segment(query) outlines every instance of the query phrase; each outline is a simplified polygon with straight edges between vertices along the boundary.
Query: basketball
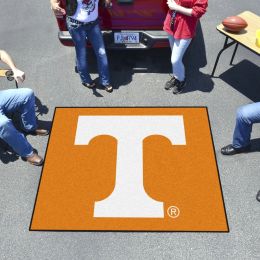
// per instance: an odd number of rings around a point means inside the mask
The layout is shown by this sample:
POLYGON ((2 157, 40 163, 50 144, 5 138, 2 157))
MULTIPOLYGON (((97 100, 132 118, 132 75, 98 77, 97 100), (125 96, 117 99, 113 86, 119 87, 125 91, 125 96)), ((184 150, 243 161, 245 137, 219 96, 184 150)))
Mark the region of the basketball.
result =
POLYGON ((226 30, 233 32, 240 32, 241 30, 246 28, 248 24, 247 23, 244 19, 238 16, 232 16, 225 18, 222 22, 222 23, 226 30))

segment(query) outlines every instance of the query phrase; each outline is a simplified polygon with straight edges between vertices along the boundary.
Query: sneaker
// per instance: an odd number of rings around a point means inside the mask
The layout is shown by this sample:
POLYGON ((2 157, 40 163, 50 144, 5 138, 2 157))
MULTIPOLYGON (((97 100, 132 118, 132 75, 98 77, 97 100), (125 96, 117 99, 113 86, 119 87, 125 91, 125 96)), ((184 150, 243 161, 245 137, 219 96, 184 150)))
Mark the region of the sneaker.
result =
POLYGON ((96 85, 94 81, 90 82, 92 83, 82 83, 82 85, 88 88, 92 89, 96 87, 96 85))
POLYGON ((109 84, 107 85, 102 85, 105 90, 110 93, 113 92, 113 87, 109 84))
POLYGON ((169 90, 174 87, 176 79, 173 75, 172 78, 168 81, 166 83, 164 88, 167 90, 169 90))
POLYGON ((185 79, 184 81, 180 81, 177 79, 175 79, 175 83, 173 87, 173 94, 178 94, 182 92, 186 83, 185 79))

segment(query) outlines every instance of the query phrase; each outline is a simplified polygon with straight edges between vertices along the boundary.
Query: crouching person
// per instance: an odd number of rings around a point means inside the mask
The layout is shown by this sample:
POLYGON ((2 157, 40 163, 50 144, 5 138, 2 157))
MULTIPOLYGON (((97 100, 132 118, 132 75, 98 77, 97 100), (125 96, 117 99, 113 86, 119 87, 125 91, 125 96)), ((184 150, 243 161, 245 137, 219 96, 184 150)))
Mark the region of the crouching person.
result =
MULTIPOLYGON (((39 129, 37 125, 35 113, 35 99, 33 91, 31 89, 24 88, 20 89, 12 89, 4 90, 0 91, 0 138, 6 142, 13 150, 25 160, 34 165, 39 166, 43 164, 43 158, 36 153, 33 148, 27 140, 25 136, 22 132, 18 131, 13 122, 13 117, 19 120, 19 124, 24 132, 28 134, 39 135, 47 135, 48 131, 44 129, 39 129)), ((25 78, 24 72, 16 68, 10 56, 4 51, 0 49, 0 60, 7 64, 13 72, 13 76, 18 83, 23 82, 25 78)))
POLYGON ((260 102, 249 104, 241 107, 237 110, 236 121, 236 123, 233 136, 233 143, 226 146, 221 149, 221 153, 224 155, 232 155, 236 154, 250 151, 251 146, 250 141, 251 133, 253 124, 258 123, 260 123, 260 102))

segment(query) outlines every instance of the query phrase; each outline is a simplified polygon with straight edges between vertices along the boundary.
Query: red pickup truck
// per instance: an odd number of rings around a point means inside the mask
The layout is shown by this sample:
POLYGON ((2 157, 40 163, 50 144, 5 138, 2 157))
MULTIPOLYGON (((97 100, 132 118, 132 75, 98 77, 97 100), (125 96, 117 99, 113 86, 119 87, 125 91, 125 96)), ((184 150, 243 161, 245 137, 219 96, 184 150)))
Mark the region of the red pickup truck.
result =
MULTIPOLYGON (((101 27, 106 47, 110 49, 127 49, 125 48, 136 49, 169 47, 167 34, 162 30, 164 18, 165 18, 168 8, 166 4, 166 0, 112 0, 112 8, 106 8, 100 4, 99 13, 101 20, 101 27)), ((58 36, 62 44, 66 46, 74 46, 70 35, 66 27, 65 16, 57 17, 59 29, 60 30, 58 36)), ((66 0, 61 0, 61 7, 65 8, 66 0)))

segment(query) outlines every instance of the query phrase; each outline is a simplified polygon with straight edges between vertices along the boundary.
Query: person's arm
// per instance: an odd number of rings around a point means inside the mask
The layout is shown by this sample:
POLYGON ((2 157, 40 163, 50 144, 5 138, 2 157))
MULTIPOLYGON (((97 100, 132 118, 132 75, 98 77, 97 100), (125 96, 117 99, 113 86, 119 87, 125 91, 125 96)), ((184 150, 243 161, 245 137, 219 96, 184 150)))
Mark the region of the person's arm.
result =
POLYGON ((65 15, 66 13, 65 9, 61 8, 60 5, 60 1, 58 0, 50 0, 51 8, 53 11, 55 15, 56 16, 65 15))
POLYGON ((112 0, 103 0, 103 3, 105 7, 110 8, 112 7, 112 0))
POLYGON ((208 0, 197 0, 194 4, 192 8, 186 8, 179 5, 173 0, 169 0, 167 1, 168 7, 172 10, 174 10, 178 12, 188 16, 192 16, 198 18, 200 18, 206 11, 208 4, 208 0))
POLYGON ((168 0, 167 2, 169 9, 170 9, 183 14, 188 16, 192 16, 192 8, 186 8, 179 5, 173 0, 168 0))
POLYGON ((208 0, 197 0, 194 5, 192 9, 192 16, 199 18, 206 13, 206 12, 208 5, 208 0))
POLYGON ((2 50, 0 50, 0 60, 9 66, 13 72, 13 76, 15 80, 19 83, 24 81, 25 79, 25 73, 17 68, 14 63, 12 59, 6 51, 2 50))

